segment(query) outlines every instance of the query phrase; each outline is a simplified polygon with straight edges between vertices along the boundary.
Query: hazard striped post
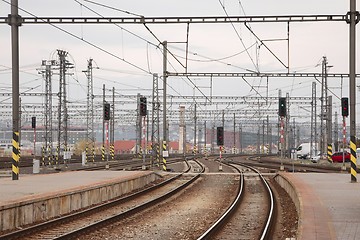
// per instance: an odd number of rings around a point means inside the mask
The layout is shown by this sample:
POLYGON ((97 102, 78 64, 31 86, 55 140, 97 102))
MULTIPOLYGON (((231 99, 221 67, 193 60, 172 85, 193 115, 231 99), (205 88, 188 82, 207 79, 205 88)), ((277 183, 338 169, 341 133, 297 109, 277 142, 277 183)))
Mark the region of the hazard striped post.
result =
POLYGON ((89 150, 88 145, 88 141, 86 144, 85 151, 86 155, 85 153, 85 161, 87 164, 88 160, 89 150))
POLYGON ((92 162, 95 163, 95 142, 93 142, 92 151, 92 162))
POLYGON ((48 153, 48 164, 51 165, 52 163, 51 164, 52 160, 52 150, 50 144, 48 147, 48 151, 47 149, 48 153))
MULTIPOLYGON (((45 146, 42 146, 42 166, 45 166, 45 146)), ((34 155, 35 157, 35 154, 34 155)))
POLYGON ((162 158, 163 166, 163 170, 166 171, 167 171, 167 165, 166 161, 167 153, 167 145, 166 141, 163 141, 162 147, 163 153, 163 160, 162 158))
POLYGON ((114 160, 115 150, 114 145, 115 144, 111 144, 110 149, 111 147, 111 156, 113 162, 114 160))
POLYGON ((12 179, 14 180, 18 180, 19 176, 19 163, 20 157, 19 140, 19 132, 13 132, 13 139, 12 143, 13 147, 12 158, 12 179))
POLYGON ((58 145, 56 150, 57 154, 56 153, 56 158, 55 161, 56 159, 55 165, 58 166, 59 164, 59 158, 60 150, 60 146, 58 145))
POLYGON ((328 144, 327 153, 327 157, 329 162, 333 162, 332 159, 332 144, 328 144))
POLYGON ((350 141, 350 142, 351 160, 351 180, 352 182, 356 182, 357 181, 356 174, 357 176, 356 167, 356 140, 355 136, 351 136, 350 141))
POLYGON ((156 161, 157 167, 161 168, 160 167, 160 146, 157 142, 156 147, 156 161))
POLYGON ((102 147, 101 152, 102 150, 102 161, 105 161, 105 147, 103 143, 102 147))

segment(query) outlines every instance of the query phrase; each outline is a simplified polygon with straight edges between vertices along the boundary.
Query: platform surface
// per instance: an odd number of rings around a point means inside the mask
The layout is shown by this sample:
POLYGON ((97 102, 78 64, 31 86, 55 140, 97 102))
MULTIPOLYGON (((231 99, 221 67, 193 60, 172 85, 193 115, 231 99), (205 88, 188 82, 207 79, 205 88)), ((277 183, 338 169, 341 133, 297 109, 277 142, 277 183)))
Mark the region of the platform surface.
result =
POLYGON ((13 201, 18 201, 39 196, 48 194, 51 195, 58 193, 75 190, 81 188, 92 186, 101 185, 107 183, 137 178, 150 173, 149 171, 116 171, 104 170, 102 171, 83 171, 61 172, 53 174, 46 174, 20 175, 18 180, 14 180, 10 177, 6 178, 0 178, 0 206, 13 201))
POLYGON ((303 206, 303 218, 300 223, 301 233, 300 237, 305 240, 310 239, 328 239, 349 240, 360 239, 360 181, 352 183, 350 173, 283 173, 295 186, 297 190, 301 195, 300 200, 303 206))

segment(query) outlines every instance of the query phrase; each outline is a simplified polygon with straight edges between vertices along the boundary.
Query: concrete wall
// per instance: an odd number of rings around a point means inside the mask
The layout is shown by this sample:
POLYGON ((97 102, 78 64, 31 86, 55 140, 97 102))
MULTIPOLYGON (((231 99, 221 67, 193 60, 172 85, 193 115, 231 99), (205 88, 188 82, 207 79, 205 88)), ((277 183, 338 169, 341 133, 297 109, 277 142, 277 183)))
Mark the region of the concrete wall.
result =
POLYGON ((277 174, 274 178, 277 183, 288 193, 295 205, 299 218, 299 223, 302 222, 302 204, 300 200, 300 195, 299 193, 291 182, 284 176, 280 174, 277 174))
POLYGON ((85 188, 69 192, 38 198, 35 197, 32 199, 6 205, 0 207, 0 231, 13 230, 28 224, 32 224, 42 222, 68 213, 113 199, 135 190, 143 187, 159 178, 159 176, 154 173, 151 173, 132 179, 108 183, 102 185, 86 187, 85 188))

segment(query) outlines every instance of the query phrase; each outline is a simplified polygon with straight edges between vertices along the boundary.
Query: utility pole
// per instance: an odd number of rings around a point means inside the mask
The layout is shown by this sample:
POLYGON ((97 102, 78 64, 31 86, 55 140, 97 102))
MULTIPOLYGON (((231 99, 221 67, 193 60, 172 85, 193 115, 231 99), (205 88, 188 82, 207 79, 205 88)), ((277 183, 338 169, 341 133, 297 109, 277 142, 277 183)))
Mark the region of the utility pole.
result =
POLYGON ((94 164, 95 158, 95 147, 94 126, 94 104, 93 83, 93 64, 92 66, 93 59, 89 58, 88 63, 87 70, 82 72, 84 72, 86 76, 88 81, 87 88, 87 129, 86 150, 86 162, 87 162, 90 155, 92 155, 92 161, 94 164))
POLYGON ((350 0, 350 10, 347 14, 349 20, 348 23, 350 26, 349 33, 350 31, 349 38, 350 43, 349 56, 349 77, 350 85, 349 83, 350 103, 350 137, 351 159, 351 182, 357 182, 356 173, 356 130, 356 81, 355 75, 356 73, 356 25, 360 18, 359 13, 356 9, 356 0, 350 0))
POLYGON ((159 95, 158 74, 154 73, 156 74, 153 74, 153 83, 152 104, 152 132, 151 136, 152 146, 152 165, 155 161, 157 165, 159 168, 160 166, 160 128, 159 124, 160 118, 160 108, 159 95))
POLYGON ((338 130, 339 132, 338 118, 338 114, 336 110, 335 112, 334 129, 333 135, 334 143, 335 152, 339 151, 339 137, 338 130))
POLYGON ((328 64, 326 56, 323 57, 322 66, 322 74, 321 89, 322 87, 321 96, 321 108, 320 137, 320 149, 321 153, 325 153, 325 149, 327 149, 327 145, 326 141, 327 137, 327 121, 328 113, 327 115, 328 105, 328 100, 327 91, 328 87, 327 86, 327 64, 328 64))
POLYGON ((167 121, 166 117, 167 109, 166 110, 167 104, 166 100, 167 101, 166 97, 167 93, 167 50, 168 52, 167 45, 167 41, 164 41, 163 44, 163 142, 162 147, 163 155, 162 153, 163 161, 163 170, 167 172, 166 158, 168 154, 167 147, 167 121))
POLYGON ((58 141, 56 161, 56 165, 60 164, 59 163, 59 159, 61 150, 61 145, 63 145, 64 157, 63 155, 64 164, 66 164, 67 155, 68 147, 68 117, 67 104, 66 77, 66 73, 67 69, 71 67, 71 64, 66 59, 68 52, 61 50, 57 50, 59 58, 59 78, 60 76, 59 85, 59 91, 58 96, 59 100, 58 107, 58 141))
POLYGON ((233 154, 237 153, 236 152, 236 122, 235 113, 232 115, 234 116, 233 121, 233 154))
POLYGON ((262 123, 262 146, 261 153, 264 154, 265 152, 265 120, 263 120, 262 123))
POLYGON ((141 158, 142 156, 141 151, 141 147, 142 131, 141 133, 142 127, 142 118, 140 114, 140 100, 141 96, 139 92, 137 95, 137 113, 136 130, 136 154, 138 158, 141 158))
POLYGON ((102 100, 103 104, 102 103, 103 107, 103 112, 102 117, 103 121, 102 122, 102 152, 101 150, 102 154, 102 161, 105 161, 105 117, 104 119, 105 105, 106 102, 105 97, 105 84, 103 84, 103 102, 102 100))
POLYGON ((111 128, 110 141, 110 149, 112 161, 114 161, 115 149, 114 143, 115 135, 115 89, 113 86, 112 93, 113 93, 112 100, 112 107, 111 116, 112 116, 110 120, 111 125, 110 130, 111 128))
POLYGON ((204 146, 203 151, 204 156, 205 154, 205 158, 207 158, 207 147, 206 145, 207 141, 206 126, 206 121, 204 121, 204 143, 203 148, 204 146))
POLYGON ((197 106, 195 102, 194 109, 194 141, 193 154, 196 154, 197 152, 197 106))
POLYGON ((239 125, 239 145, 240 153, 244 152, 243 151, 242 146, 242 127, 240 123, 239 125))
MULTIPOLYGON (((45 121, 45 152, 47 152, 48 160, 48 165, 52 165, 53 142, 52 127, 53 126, 52 122, 52 115, 53 117, 52 108, 52 67, 56 64, 55 60, 48 61, 44 60, 42 61, 42 65, 46 69, 40 72, 44 75, 45 83, 45 107, 44 111, 45 121)), ((44 160, 43 165, 46 165, 44 160)))
POLYGON ((327 131, 326 135, 327 139, 326 137, 327 149, 328 157, 331 161, 332 151, 332 96, 329 96, 328 99, 327 113, 326 122, 326 131, 327 131))
POLYGON ((267 133, 267 140, 268 154, 271 154, 271 147, 270 134, 271 136, 270 131, 269 121, 269 117, 267 114, 267 120, 266 118, 267 126, 266 125, 267 133))
POLYGON ((313 151, 313 147, 310 147, 310 156, 313 156, 317 154, 317 113, 316 109, 317 104, 316 93, 316 82, 313 82, 312 85, 312 92, 311 111, 311 132, 310 145, 313 146, 314 146, 315 154, 313 151))
POLYGON ((179 132, 179 153, 182 153, 185 158, 186 152, 186 148, 184 146, 185 140, 184 136, 185 124, 185 106, 180 106, 180 115, 179 132))
POLYGON ((12 180, 19 180, 19 167, 20 153, 20 149, 19 136, 20 138, 19 129, 19 111, 20 107, 19 100, 20 102, 19 91, 19 31, 18 29, 21 24, 21 17, 18 13, 18 0, 11 0, 11 11, 10 20, 8 23, 11 27, 11 34, 12 56, 12 117, 13 125, 12 123, 13 137, 13 143, 12 166, 12 180))

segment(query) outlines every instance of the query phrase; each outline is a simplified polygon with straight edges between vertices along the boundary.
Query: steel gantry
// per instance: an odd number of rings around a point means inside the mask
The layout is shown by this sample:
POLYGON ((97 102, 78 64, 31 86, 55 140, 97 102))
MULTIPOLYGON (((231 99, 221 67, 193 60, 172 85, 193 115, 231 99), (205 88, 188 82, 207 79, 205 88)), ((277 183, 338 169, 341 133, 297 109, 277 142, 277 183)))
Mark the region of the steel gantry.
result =
MULTIPOLYGON (((21 24, 177 24, 181 23, 188 24, 204 24, 209 23, 213 24, 216 23, 258 23, 303 22, 344 22, 348 21, 349 15, 279 15, 277 16, 230 16, 188 17, 21 17, 19 20, 21 24)), ((0 23, 7 24, 11 21, 10 17, 0 17, 0 23)))

